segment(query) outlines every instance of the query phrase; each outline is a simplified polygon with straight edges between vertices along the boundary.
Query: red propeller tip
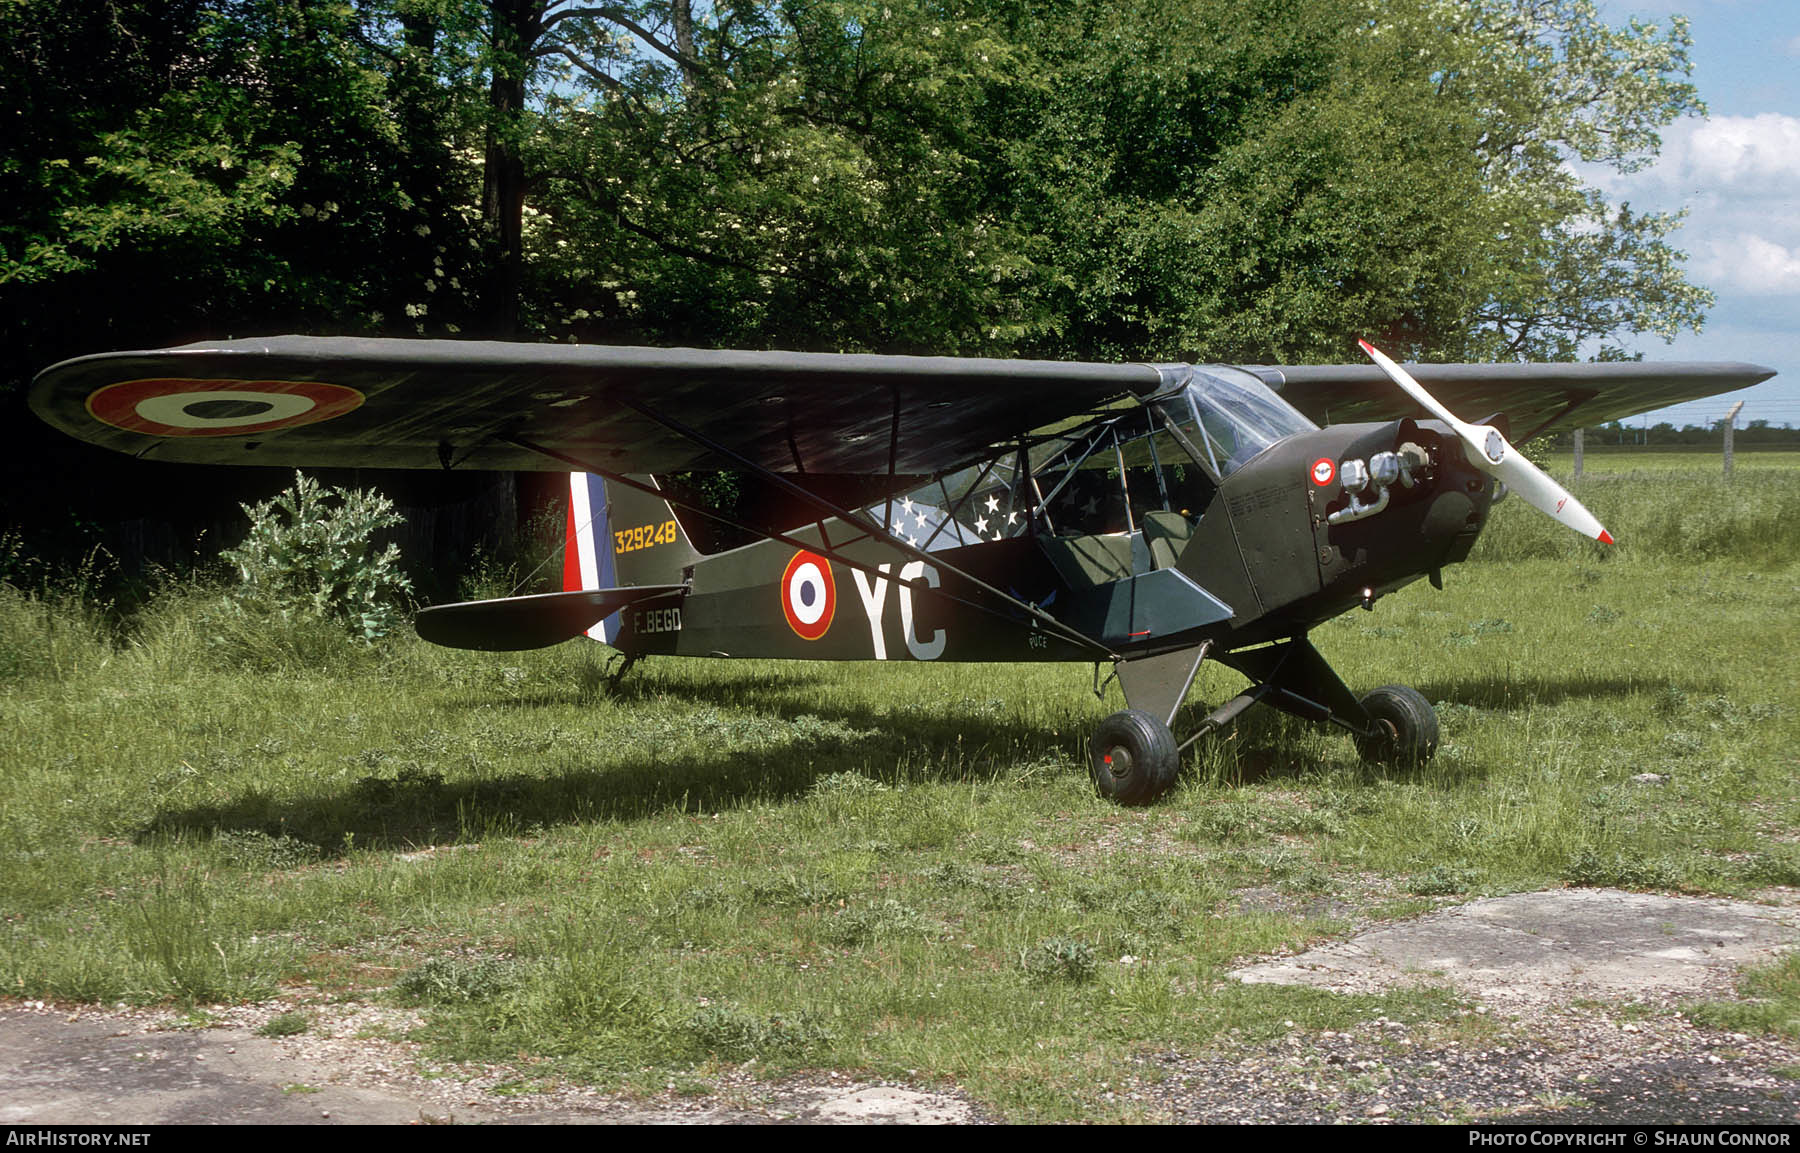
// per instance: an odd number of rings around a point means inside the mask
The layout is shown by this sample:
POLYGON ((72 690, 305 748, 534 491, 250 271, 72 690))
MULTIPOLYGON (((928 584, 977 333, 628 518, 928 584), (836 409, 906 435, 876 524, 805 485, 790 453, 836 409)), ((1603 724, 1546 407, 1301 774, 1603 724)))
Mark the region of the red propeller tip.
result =
POLYGON ((1603 529, 1597 539, 1601 543, 1610 545, 1616 542, 1609 532, 1603 529))

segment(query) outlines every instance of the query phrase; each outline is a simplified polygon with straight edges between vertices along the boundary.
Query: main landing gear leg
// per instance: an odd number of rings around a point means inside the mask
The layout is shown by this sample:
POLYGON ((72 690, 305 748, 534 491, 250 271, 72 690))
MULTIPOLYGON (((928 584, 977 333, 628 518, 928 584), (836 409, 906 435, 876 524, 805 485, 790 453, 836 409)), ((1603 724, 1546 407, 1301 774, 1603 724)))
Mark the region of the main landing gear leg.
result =
POLYGON ((1252 686, 1210 713, 1192 736, 1178 744, 1169 728, 1210 648, 1210 642, 1185 650, 1115 664, 1115 674, 1131 707, 1104 720, 1089 743, 1090 770, 1099 793, 1123 804, 1147 804, 1164 794, 1176 782, 1181 752, 1207 735, 1224 728, 1255 703, 1263 702, 1304 719, 1336 725, 1350 733, 1364 760, 1404 766, 1420 764, 1434 755, 1440 738, 1436 714, 1424 696, 1406 685, 1384 685, 1359 698, 1353 694, 1304 636, 1274 645, 1228 653, 1217 659, 1248 677, 1252 686))
POLYGON ((1250 678, 1254 686, 1207 717, 1199 736, 1222 726, 1259 699, 1303 719, 1333 724, 1350 732, 1364 760, 1405 766, 1422 763, 1435 753, 1440 736, 1434 709, 1421 693, 1405 685, 1385 685, 1357 698, 1305 637, 1299 637, 1284 643, 1227 654, 1219 659, 1250 678))

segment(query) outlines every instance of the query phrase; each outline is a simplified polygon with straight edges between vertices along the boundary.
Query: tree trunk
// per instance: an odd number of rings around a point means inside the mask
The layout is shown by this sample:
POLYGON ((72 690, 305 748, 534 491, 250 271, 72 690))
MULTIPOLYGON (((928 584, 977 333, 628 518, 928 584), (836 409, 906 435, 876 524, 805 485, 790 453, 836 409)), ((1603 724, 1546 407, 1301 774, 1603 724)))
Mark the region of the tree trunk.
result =
POLYGON ((541 34, 544 5, 540 0, 490 0, 492 57, 484 171, 483 220, 492 248, 492 264, 484 305, 491 337, 507 340, 517 334, 523 276, 522 215, 525 192, 525 174, 521 150, 527 79, 531 52, 541 34))

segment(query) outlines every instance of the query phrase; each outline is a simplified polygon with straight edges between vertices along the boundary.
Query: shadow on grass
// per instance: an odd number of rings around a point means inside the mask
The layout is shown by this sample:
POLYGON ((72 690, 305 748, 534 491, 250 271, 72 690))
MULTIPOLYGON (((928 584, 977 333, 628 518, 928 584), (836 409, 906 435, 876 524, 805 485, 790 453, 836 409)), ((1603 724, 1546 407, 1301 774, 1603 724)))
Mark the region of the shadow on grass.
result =
MULTIPOLYGON (((794 691, 806 687, 791 680, 757 685, 747 680, 731 689, 728 703, 712 692, 705 700, 755 709, 775 723, 779 747, 731 747, 659 761, 652 747, 636 758, 618 756, 633 733, 595 734, 595 742, 614 741, 607 764, 589 758, 573 766, 463 780, 449 779, 430 762, 404 762, 393 775, 368 775, 342 788, 283 798, 252 788, 224 803, 160 811, 139 833, 139 841, 175 836, 213 837, 231 831, 299 839, 331 857, 355 848, 398 848, 519 833, 536 826, 637 819, 665 812, 713 812, 804 796, 822 776, 852 771, 887 783, 990 780, 1014 772, 1022 761, 1068 758, 1070 741, 1022 721, 976 707, 890 715, 867 707, 831 708, 794 691)), ((544 705, 566 706, 570 699, 544 693, 544 705)), ((498 705, 530 707, 530 696, 498 705)))
MULTIPOLYGON (((599 692, 623 704, 669 697, 746 710, 766 718, 780 736, 778 747, 731 747, 659 761, 652 745, 638 757, 620 756, 631 732, 595 733, 595 741, 615 743, 605 762, 594 756, 572 766, 465 780, 449 779, 429 760, 407 763, 392 776, 371 775, 338 789, 284 798, 253 788, 224 803, 161 812, 140 831, 141 839, 242 831, 297 838, 332 856, 352 847, 403 847, 518 833, 539 826, 641 818, 661 812, 713 812, 803 796, 824 775, 853 771, 890 783, 993 780, 1033 761, 1079 762, 1092 719, 1075 708, 1050 726, 1021 719, 1015 711, 971 699, 952 705, 878 707, 856 699, 838 705, 815 691, 827 677, 806 669, 771 676, 765 669, 714 670, 705 681, 640 678, 607 689, 572 685, 567 692, 541 691, 483 702, 506 709, 562 708, 595 701, 599 692)), ((1416 778, 1423 772, 1447 786, 1482 769, 1434 763, 1424 770, 1361 763, 1348 737, 1263 708, 1242 717, 1234 732, 1205 739, 1230 742, 1220 755, 1192 749, 1183 760, 1189 775, 1228 786, 1326 773, 1355 782, 1416 778)), ((1481 675, 1420 686, 1429 699, 1499 709, 1574 699, 1619 697, 1663 688, 1653 679, 1586 676, 1510 678, 1481 675)))

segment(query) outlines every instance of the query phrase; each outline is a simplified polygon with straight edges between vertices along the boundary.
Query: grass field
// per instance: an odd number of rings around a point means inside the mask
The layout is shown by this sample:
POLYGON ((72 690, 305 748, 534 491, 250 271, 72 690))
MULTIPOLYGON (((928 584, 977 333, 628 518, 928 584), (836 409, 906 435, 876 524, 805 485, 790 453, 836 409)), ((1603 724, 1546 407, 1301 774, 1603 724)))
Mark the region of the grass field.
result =
MULTIPOLYGON (((1724 470, 1720 446, 1686 446, 1678 448, 1635 448, 1624 446, 1590 446, 1584 452, 1584 473, 1594 475, 1611 475, 1634 472, 1678 472, 1704 476, 1721 476, 1724 470)), ((1734 471, 1800 470, 1800 451, 1773 449, 1747 450, 1740 446, 1734 453, 1734 471)), ((1557 475, 1567 477, 1573 472, 1573 453, 1569 449, 1547 453, 1551 469, 1557 475)))
MULTIPOLYGON (((207 626, 205 589, 169 588, 121 627, 67 593, 0 586, 0 992, 73 1001, 210 1003, 271 996, 421 1004, 440 1058, 508 1058, 555 1080, 637 1089, 707 1085, 718 1070, 754 1059, 764 1076, 809 1067, 954 1083, 1012 1120, 1132 1119, 1133 1106, 1102 1088, 1147 1051, 1344 1027, 1379 1015, 1442 1031, 1476 1027, 1441 995, 1342 996, 1223 980, 1232 962, 1469 897, 1569 884, 1730 895, 1799 883, 1800 470, 1778 469, 1727 486, 1708 473, 1597 471, 1578 490, 1621 541, 1607 552, 1504 502, 1471 562, 1316 631, 1314 639, 1353 687, 1407 681, 1437 703, 1446 741, 1436 760, 1410 773, 1363 766, 1345 738, 1253 709, 1233 734, 1191 753, 1181 786, 1155 807, 1123 810, 1094 798, 1080 761, 1085 733, 1120 701, 1095 701, 1086 667, 649 662, 613 690, 598 645, 489 656, 402 642, 372 649, 311 636, 219 637, 207 626)), ((1800 978, 1764 978, 1792 1002, 1745 1027, 1794 1028, 1800 978)), ((1234 675, 1209 669, 1191 708, 1237 691, 1234 675)))

